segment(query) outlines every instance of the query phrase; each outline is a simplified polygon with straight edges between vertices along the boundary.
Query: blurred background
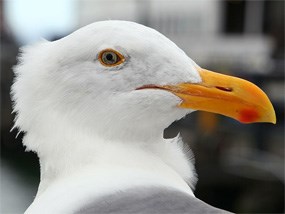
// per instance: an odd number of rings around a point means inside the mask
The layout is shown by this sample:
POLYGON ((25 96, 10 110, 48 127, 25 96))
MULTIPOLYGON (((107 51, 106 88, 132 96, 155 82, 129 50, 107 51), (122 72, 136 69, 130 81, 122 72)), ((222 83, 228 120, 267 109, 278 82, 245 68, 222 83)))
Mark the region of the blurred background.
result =
POLYGON ((131 20, 154 28, 171 39, 202 67, 221 72, 241 77, 254 82, 266 92, 273 103, 277 116, 277 124, 257 124, 245 125, 225 117, 208 113, 196 112, 173 124, 165 130, 165 138, 175 137, 180 131, 185 143, 189 144, 193 151, 196 159, 196 167, 199 178, 195 192, 196 197, 210 204, 236 213, 284 213, 284 207, 284 22, 284 1, 262 0, 255 1, 237 0, 121 0, 28 0, 24 1, 14 0, 0 0, 1 54, 1 206, 0 213, 22 213, 34 199, 39 181, 39 166, 37 157, 34 153, 26 152, 21 143, 22 133, 17 136, 17 130, 10 132, 14 115, 11 112, 11 104, 9 92, 13 77, 11 68, 16 62, 16 56, 20 46, 32 43, 42 38, 49 40, 55 40, 63 37, 82 26, 100 20, 112 19, 131 20))

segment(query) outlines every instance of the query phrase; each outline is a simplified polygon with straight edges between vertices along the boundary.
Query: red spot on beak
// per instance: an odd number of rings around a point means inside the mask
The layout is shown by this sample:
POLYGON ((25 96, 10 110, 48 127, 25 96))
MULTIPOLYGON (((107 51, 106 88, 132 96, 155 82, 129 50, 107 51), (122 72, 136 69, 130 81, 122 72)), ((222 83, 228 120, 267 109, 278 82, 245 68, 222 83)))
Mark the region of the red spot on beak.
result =
POLYGON ((245 123, 250 123, 254 122, 258 120, 259 116, 258 112, 254 109, 244 109, 240 111, 239 121, 245 123))

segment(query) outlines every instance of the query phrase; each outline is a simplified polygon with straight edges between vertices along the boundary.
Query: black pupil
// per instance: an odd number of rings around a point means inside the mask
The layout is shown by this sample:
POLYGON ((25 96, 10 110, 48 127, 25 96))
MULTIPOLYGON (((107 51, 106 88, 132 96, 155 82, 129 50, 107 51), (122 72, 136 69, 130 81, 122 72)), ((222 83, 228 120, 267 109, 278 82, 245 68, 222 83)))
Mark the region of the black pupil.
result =
POLYGON ((109 61, 113 61, 114 59, 113 60, 113 55, 109 53, 106 55, 106 59, 109 61))

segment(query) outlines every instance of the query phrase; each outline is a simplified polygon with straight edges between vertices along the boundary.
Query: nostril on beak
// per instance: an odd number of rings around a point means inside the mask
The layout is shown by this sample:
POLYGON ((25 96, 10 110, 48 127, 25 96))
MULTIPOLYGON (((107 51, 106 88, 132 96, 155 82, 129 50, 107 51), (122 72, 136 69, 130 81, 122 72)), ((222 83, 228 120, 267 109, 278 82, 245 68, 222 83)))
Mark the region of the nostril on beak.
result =
POLYGON ((217 86, 214 88, 216 88, 223 91, 228 92, 232 92, 233 90, 233 89, 229 87, 225 87, 217 86))

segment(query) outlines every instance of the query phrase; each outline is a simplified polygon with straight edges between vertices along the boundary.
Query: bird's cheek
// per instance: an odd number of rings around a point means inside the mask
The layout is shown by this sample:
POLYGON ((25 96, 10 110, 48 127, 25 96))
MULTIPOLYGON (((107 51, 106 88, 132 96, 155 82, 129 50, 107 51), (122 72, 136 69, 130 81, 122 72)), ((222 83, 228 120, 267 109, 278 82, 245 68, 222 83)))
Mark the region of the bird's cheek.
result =
POLYGON ((164 111, 168 109, 177 109, 177 107, 176 106, 182 102, 182 99, 172 93, 168 91, 155 89, 150 89, 148 90, 135 90, 130 93, 132 95, 131 98, 129 102, 134 104, 138 106, 142 106, 143 108, 147 108, 151 110, 160 110, 164 111))

